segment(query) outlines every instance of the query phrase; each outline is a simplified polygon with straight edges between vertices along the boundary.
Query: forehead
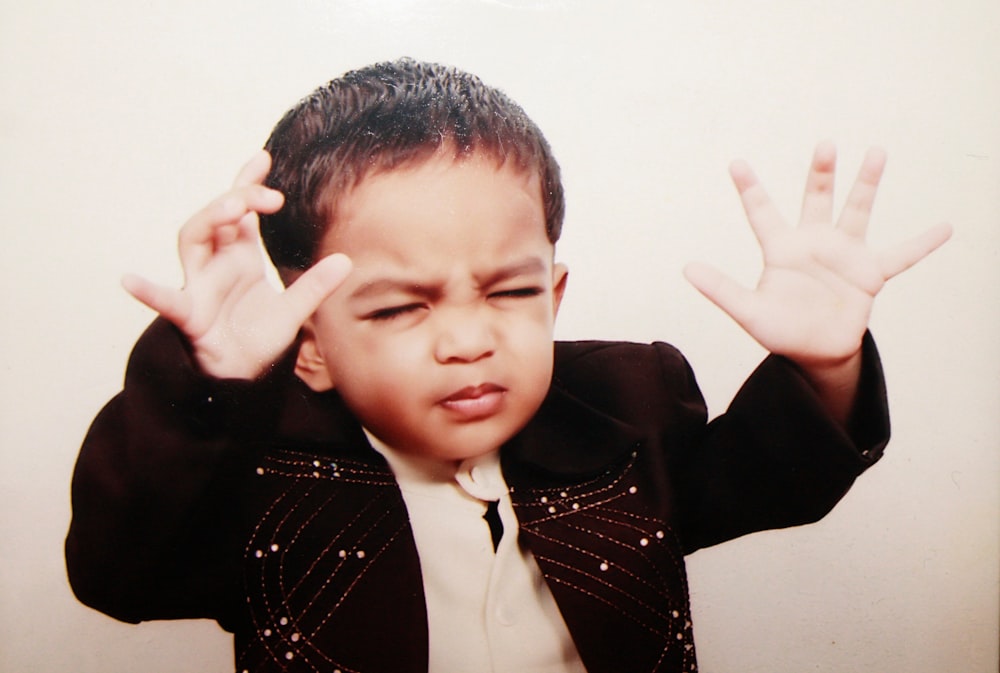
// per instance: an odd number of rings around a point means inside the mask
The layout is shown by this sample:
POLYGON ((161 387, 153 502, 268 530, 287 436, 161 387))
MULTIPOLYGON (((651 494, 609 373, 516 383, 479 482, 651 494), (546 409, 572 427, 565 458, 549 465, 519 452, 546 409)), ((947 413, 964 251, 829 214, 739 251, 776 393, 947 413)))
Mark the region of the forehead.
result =
POLYGON ((399 253, 415 247, 427 254, 436 245, 441 249, 465 248, 466 253, 478 244, 493 248, 543 244, 550 248, 545 228, 545 217, 540 178, 537 172, 478 153, 456 158, 453 153, 439 151, 429 158, 367 176, 339 198, 321 249, 323 254, 339 251, 356 256, 377 249, 398 249, 399 253))

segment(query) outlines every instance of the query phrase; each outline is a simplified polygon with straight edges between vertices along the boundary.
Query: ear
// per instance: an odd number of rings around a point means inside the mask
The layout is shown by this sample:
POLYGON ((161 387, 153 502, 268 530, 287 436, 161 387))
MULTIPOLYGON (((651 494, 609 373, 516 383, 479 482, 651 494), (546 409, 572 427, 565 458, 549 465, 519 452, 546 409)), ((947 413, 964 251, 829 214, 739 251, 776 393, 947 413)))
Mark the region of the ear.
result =
POLYGON ((562 263, 557 263, 553 265, 553 299, 554 303, 553 310, 553 315, 557 315, 563 298, 568 278, 568 267, 562 263))
POLYGON ((311 319, 303 325, 301 340, 295 366, 295 374, 315 392, 324 392, 334 388, 334 382, 328 370, 325 360, 319 347, 311 319))

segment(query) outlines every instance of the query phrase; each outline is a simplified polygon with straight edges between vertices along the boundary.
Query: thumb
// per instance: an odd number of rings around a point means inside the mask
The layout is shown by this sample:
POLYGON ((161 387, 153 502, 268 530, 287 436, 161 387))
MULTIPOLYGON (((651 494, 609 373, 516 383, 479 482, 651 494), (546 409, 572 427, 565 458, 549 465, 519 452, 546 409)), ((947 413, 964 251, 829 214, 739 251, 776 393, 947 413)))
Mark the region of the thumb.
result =
POLYGON ((690 263, 684 267, 683 272, 686 279, 702 294, 743 327, 750 321, 749 311, 752 300, 752 292, 740 285, 731 278, 710 265, 702 263, 690 263))
POLYGON ((308 269, 285 290, 284 297, 288 311, 297 324, 301 324, 314 313, 321 303, 341 285, 352 269, 352 262, 345 254, 337 253, 325 257, 308 269))

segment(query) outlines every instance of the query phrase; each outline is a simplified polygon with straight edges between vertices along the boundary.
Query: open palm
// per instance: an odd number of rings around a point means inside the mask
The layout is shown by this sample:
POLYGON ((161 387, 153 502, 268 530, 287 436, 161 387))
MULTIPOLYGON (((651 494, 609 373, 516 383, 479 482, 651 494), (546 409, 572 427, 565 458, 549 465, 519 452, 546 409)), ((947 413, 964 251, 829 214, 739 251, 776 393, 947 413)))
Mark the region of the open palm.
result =
POLYGON ((870 215, 885 162, 885 153, 877 148, 868 151, 839 219, 833 222, 833 193, 836 153, 832 144, 824 143, 816 149, 809 172, 799 226, 789 227, 751 170, 744 162, 735 162, 729 170, 763 254, 764 266, 755 290, 743 287, 718 270, 705 264, 690 264, 685 270, 686 277, 701 292, 728 314, 765 348, 805 366, 835 363, 851 357, 857 352, 868 323, 874 298, 888 280, 915 264, 947 240, 952 230, 948 225, 939 225, 908 241, 881 252, 871 249, 865 241, 870 215))

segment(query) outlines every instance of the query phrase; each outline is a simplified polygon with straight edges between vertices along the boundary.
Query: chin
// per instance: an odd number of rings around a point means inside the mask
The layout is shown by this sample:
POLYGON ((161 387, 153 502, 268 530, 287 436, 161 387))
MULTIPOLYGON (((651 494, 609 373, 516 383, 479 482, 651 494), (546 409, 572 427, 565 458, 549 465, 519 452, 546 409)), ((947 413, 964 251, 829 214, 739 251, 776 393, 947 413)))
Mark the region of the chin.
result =
POLYGON ((482 427, 474 427, 478 424, 471 424, 445 445, 427 446, 425 453, 441 459, 461 461, 486 455, 495 451, 517 432, 508 428, 502 429, 482 427))

